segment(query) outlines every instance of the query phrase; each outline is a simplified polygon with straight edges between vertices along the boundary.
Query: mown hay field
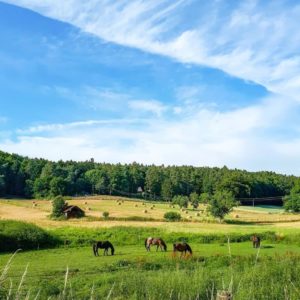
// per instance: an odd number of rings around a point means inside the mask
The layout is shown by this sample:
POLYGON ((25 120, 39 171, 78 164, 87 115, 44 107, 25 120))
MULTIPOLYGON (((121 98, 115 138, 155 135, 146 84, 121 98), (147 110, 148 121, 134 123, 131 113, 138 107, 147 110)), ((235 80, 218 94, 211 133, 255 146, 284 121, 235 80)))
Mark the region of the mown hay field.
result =
POLYGON ((238 232, 242 231, 247 232, 272 230, 283 231, 292 229, 295 230, 300 230, 300 216, 297 214, 286 213, 281 209, 270 207, 237 207, 226 219, 227 223, 220 224, 205 212, 205 206, 201 206, 195 210, 190 207, 182 212, 178 206, 173 207, 169 204, 156 202, 152 203, 118 197, 108 196, 97 196, 93 197, 74 198, 67 200, 70 205, 77 205, 85 210, 86 217, 82 219, 74 219, 59 221, 54 221, 48 218, 51 211, 51 200, 0 199, 0 219, 9 219, 30 222, 34 223, 45 228, 62 227, 68 226, 79 227, 105 227, 124 226, 147 227, 162 227, 170 231, 209 232, 238 232), (166 211, 175 211, 180 213, 184 222, 165 222, 163 216, 166 211), (108 210, 110 219, 106 220, 102 220, 102 213, 108 210))

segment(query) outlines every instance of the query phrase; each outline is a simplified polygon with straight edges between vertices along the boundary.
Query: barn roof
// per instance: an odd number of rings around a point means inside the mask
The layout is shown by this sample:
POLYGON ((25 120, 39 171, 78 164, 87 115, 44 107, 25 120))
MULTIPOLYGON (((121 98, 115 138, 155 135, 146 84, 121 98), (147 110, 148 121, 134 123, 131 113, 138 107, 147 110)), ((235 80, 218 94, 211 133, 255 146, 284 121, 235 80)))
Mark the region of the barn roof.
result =
POLYGON ((72 206, 68 206, 64 208, 63 212, 65 213, 73 211, 82 211, 83 213, 83 210, 77 206, 71 205, 72 206))

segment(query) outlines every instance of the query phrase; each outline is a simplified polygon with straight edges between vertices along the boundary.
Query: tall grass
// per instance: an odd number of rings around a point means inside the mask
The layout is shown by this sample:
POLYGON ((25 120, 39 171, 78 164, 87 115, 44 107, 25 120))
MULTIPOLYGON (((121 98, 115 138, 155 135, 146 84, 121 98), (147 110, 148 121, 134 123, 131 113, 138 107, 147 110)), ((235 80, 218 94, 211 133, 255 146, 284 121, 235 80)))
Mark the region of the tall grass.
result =
MULTIPOLYGON (((215 299, 218 290, 229 290, 233 295, 235 300, 270 299, 296 300, 300 299, 300 279, 298 275, 300 271, 300 257, 293 255, 260 258, 255 256, 245 257, 233 257, 225 256, 205 258, 190 258, 185 260, 175 259, 164 260, 160 259, 154 262, 141 261, 120 265, 114 272, 110 269, 105 273, 86 282, 87 278, 76 276, 70 277, 69 268, 59 280, 58 290, 44 289, 42 285, 38 291, 31 291, 30 287, 23 287, 27 275, 26 269, 17 286, 10 287, 3 283, 3 270, 1 275, 0 294, 2 299, 12 300, 17 299, 54 299, 64 300, 73 299, 151 299, 180 299, 184 300, 193 299, 215 299)), ((6 272, 4 277, 8 284, 9 279, 6 272)))

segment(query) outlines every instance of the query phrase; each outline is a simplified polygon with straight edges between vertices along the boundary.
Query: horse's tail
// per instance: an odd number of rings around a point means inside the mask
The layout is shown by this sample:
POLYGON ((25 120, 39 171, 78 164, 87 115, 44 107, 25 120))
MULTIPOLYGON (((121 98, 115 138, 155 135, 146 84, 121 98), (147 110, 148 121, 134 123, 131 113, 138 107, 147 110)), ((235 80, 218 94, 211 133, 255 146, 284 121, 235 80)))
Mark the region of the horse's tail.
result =
POLYGON ((96 255, 97 247, 97 243, 94 243, 93 246, 93 250, 95 257, 96 255))
POLYGON ((112 255, 114 255, 115 250, 112 244, 110 242, 111 254, 112 255))
POLYGON ((144 244, 146 249, 148 249, 148 238, 146 238, 144 244))
POLYGON ((165 242, 161 239, 161 244, 163 245, 164 251, 167 251, 167 246, 165 242))
POLYGON ((191 248, 187 243, 186 246, 187 250, 191 253, 189 254, 192 254, 192 249, 191 248))

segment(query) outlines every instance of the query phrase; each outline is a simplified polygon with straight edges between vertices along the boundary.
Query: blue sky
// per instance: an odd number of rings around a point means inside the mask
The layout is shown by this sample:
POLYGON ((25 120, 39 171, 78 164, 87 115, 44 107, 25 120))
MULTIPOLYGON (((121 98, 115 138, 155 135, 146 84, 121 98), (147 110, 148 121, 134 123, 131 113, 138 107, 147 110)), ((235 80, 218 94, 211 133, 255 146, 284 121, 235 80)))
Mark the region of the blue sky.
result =
POLYGON ((115 2, 105 0, 83 1, 68 0, 62 2, 47 0, 8 0, 0 3, 0 149, 33 157, 85 160, 94 157, 96 161, 117 162, 130 162, 206 166, 224 166, 254 170, 271 170, 284 173, 300 175, 300 165, 297 161, 300 145, 299 133, 300 51, 300 37, 297 26, 300 15, 300 5, 295 1, 198 1, 161 1, 123 0, 115 2))

